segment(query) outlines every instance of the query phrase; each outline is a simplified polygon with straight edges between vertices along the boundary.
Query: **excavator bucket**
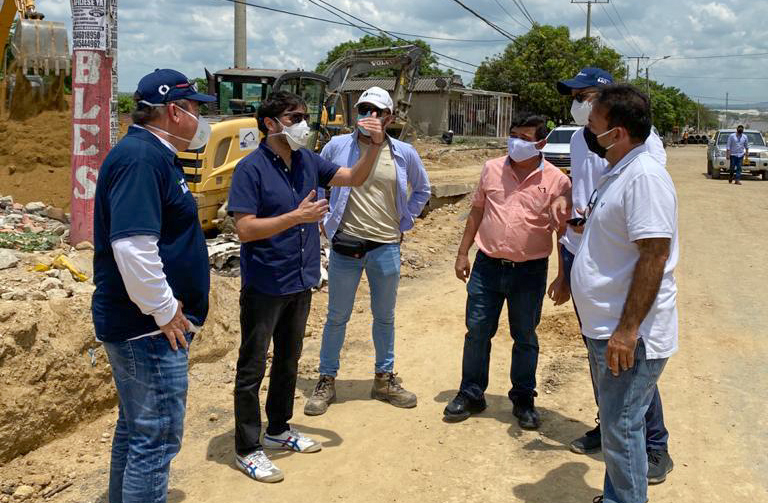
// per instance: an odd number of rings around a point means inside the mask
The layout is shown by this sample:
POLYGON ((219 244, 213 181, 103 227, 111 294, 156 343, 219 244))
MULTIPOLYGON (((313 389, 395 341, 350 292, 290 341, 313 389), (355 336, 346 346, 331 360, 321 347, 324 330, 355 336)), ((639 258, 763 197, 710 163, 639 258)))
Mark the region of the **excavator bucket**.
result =
POLYGON ((67 31, 64 23, 43 20, 19 19, 15 31, 11 47, 17 66, 21 68, 23 73, 27 74, 30 69, 38 75, 53 74, 57 75, 70 73, 71 56, 69 52, 67 31))

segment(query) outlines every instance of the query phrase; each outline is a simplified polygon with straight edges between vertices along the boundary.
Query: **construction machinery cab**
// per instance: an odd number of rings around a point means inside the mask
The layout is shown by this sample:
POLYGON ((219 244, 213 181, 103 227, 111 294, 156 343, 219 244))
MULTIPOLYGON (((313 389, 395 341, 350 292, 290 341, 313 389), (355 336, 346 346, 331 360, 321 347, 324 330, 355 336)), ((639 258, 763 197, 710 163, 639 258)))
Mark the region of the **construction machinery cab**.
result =
POLYGON ((283 90, 297 94, 306 100, 312 134, 306 148, 313 149, 317 142, 321 124, 325 121, 324 109, 326 90, 329 78, 313 72, 238 68, 228 68, 211 74, 206 70, 209 92, 217 97, 217 101, 210 105, 205 116, 212 125, 212 131, 208 144, 197 150, 182 152, 178 155, 184 167, 186 181, 197 202, 200 221, 204 230, 214 230, 223 219, 221 209, 226 202, 233 172, 238 162, 259 146, 261 136, 255 114, 262 101, 273 92, 283 90))

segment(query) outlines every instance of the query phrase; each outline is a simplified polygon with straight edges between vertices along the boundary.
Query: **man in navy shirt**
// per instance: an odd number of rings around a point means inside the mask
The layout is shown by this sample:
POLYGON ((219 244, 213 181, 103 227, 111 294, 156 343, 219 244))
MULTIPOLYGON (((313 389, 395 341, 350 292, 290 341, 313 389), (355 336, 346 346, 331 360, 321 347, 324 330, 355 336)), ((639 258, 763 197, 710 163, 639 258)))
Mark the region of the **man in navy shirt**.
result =
POLYGON ((204 119, 198 116, 199 103, 214 101, 214 97, 200 94, 184 75, 174 70, 157 70, 141 79, 135 94, 136 108, 132 115, 133 125, 125 136, 109 153, 100 169, 95 196, 94 219, 94 282, 96 287, 91 303, 96 336, 103 343, 109 359, 119 398, 119 413, 113 442, 108 497, 110 503, 160 503, 166 501, 170 461, 180 450, 187 391, 188 350, 192 335, 204 323, 208 310, 209 276, 207 248, 198 219, 196 203, 187 187, 176 151, 204 146, 211 131, 204 119))
POLYGON ((263 447, 307 453, 319 451, 322 445, 293 429, 288 423, 292 416, 298 366, 311 300, 311 290, 320 281, 320 247, 318 223, 328 211, 328 200, 316 201, 317 188, 330 186, 361 186, 368 177, 385 140, 380 120, 375 114, 359 121, 359 125, 371 132, 371 148, 350 168, 343 168, 304 148, 310 133, 306 104, 301 97, 284 91, 272 94, 258 108, 258 126, 264 137, 259 147, 237 165, 229 192, 228 211, 235 217, 238 236, 242 242, 241 255, 242 286, 241 299, 241 340, 235 387, 235 445, 237 466, 253 479, 264 482, 276 482, 283 479, 283 474, 264 453, 263 447), (268 424, 262 444, 259 390, 265 373, 267 352, 271 339, 273 343, 273 354, 266 408, 268 424))

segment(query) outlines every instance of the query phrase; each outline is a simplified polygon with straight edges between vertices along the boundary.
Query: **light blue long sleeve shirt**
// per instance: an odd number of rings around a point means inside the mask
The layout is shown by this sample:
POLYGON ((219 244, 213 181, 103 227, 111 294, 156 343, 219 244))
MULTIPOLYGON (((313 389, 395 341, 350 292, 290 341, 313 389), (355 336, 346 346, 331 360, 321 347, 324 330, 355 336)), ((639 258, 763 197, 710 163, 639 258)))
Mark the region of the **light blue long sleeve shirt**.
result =
MULTIPOLYGON (((387 138, 396 168, 397 194, 396 201, 400 219, 399 232, 405 232, 413 227, 416 216, 417 218, 432 195, 427 173, 417 152, 411 145, 392 138, 387 138), (410 197, 407 191, 410 185, 410 197)), ((335 136, 323 149, 320 155, 324 158, 341 166, 353 166, 358 160, 361 154, 358 144, 358 131, 351 134, 335 136)), ((330 208, 323 221, 327 239, 332 239, 341 224, 352 187, 333 187, 329 202, 330 208)), ((322 189, 319 197, 325 197, 322 189)))
POLYGON ((743 157, 749 146, 748 138, 746 134, 742 134, 740 138, 735 132, 729 135, 727 142, 727 149, 730 153, 730 156, 743 157))

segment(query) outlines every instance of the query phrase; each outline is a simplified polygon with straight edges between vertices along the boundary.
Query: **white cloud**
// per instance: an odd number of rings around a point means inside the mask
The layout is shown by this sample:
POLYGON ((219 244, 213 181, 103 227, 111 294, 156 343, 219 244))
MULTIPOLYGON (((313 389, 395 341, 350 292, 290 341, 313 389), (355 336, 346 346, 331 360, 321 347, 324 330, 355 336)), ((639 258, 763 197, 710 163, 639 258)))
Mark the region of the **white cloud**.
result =
MULTIPOLYGON (((764 42, 768 39, 768 2, 761 0, 722 0, 703 3, 699 0, 612 0, 610 5, 592 6, 593 33, 625 55, 673 56, 697 56, 768 51, 764 42)), ((203 66, 213 71, 233 64, 233 4, 224 0, 154 0, 151 10, 143 1, 119 0, 119 88, 131 92, 142 75, 158 67, 174 67, 190 76, 203 76, 203 66)), ((252 8, 248 8, 248 64, 258 68, 312 69, 335 44, 364 35, 357 29, 252 8)), ((382 28, 409 33, 451 38, 497 40, 504 37, 450 0, 328 0, 332 4, 382 28)), ((729 91, 732 97, 768 101, 765 80, 715 80, 710 77, 768 77, 768 58, 737 58, 733 59, 662 60, 651 68, 651 75, 692 95, 719 96, 729 91)), ((567 25, 574 37, 585 35, 586 12, 565 0, 524 0, 535 21, 544 24, 567 25)), ((484 58, 502 52, 506 43, 470 43, 430 40, 434 50, 478 65, 484 58)), ((471 7, 512 34, 522 34, 525 20, 513 2, 501 2, 515 19, 504 12, 494 0, 473 0, 471 7)), ((336 17, 306 0, 248 0, 252 3, 338 21, 336 17)), ((70 0, 38 0, 38 9, 50 19, 70 24, 70 0)), ((440 62, 472 71, 472 67, 442 58, 440 62)), ((465 81, 471 81, 472 75, 463 73, 465 81)))

